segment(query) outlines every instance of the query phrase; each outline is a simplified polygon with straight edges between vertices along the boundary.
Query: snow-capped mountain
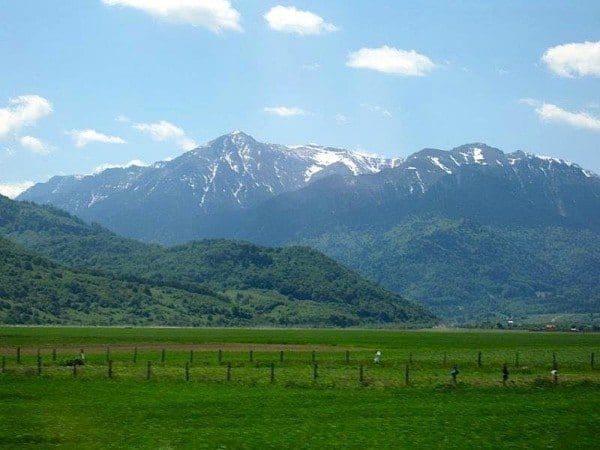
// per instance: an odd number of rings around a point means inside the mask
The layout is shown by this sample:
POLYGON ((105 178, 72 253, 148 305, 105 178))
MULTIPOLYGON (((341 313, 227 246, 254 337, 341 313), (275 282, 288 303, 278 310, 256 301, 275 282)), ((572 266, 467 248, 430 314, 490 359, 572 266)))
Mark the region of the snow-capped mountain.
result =
POLYGON ((299 190, 282 194, 225 220, 204 236, 240 239, 271 246, 297 244, 313 246, 386 287, 423 303, 443 317, 466 319, 546 312, 572 311, 583 312, 598 311, 600 303, 600 177, 564 160, 521 152, 506 153, 483 144, 468 144, 449 151, 426 149, 413 154, 397 167, 376 173, 350 177, 328 177, 314 182, 299 190))
POLYGON ((245 211, 214 228, 209 236, 244 239, 267 245, 281 245, 327 235, 336 230, 381 230, 390 229, 409 217, 432 215, 449 217, 483 223, 531 226, 545 225, 589 227, 600 230, 600 177, 574 164, 560 159, 520 152, 506 153, 481 143, 464 145, 451 150, 425 149, 410 156, 396 167, 373 174, 324 178, 295 191, 282 194, 245 211))
POLYGON ((190 222, 192 216, 196 222, 201 216, 221 213, 250 207, 282 193, 299 189, 316 180, 333 174, 356 175, 375 173, 385 168, 392 168, 401 163, 401 159, 386 159, 345 150, 315 145, 289 146, 261 143, 241 131, 234 131, 169 161, 162 161, 146 167, 132 165, 124 168, 110 168, 99 173, 83 176, 57 176, 44 183, 37 184, 20 195, 18 199, 53 205, 86 219, 103 223, 129 236, 133 232, 125 222, 127 216, 151 218, 150 220, 167 221, 174 217, 190 222))
POLYGON ((112 168, 95 175, 80 177, 56 177, 25 192, 19 199, 53 204, 88 220, 96 221, 123 235, 147 241, 174 244, 202 238, 240 239, 270 246, 297 244, 312 246, 387 287, 427 305, 444 317, 476 318, 531 313, 570 311, 579 313, 599 310, 598 280, 600 229, 600 176, 562 159, 516 151, 508 154, 482 143, 467 144, 450 150, 424 149, 403 160, 387 160, 317 145, 287 146, 260 143, 239 131, 221 137, 174 159, 145 167, 112 168))
POLYGON ((525 189, 527 180, 537 179, 549 182, 560 179, 567 180, 574 180, 594 177, 599 178, 595 174, 582 168, 576 164, 557 158, 518 151, 506 154, 500 150, 482 143, 475 143, 461 146, 448 151, 436 149, 424 149, 408 157, 393 170, 385 173, 386 180, 400 190, 405 189, 411 194, 423 194, 442 179, 464 178, 467 174, 475 172, 486 175, 491 178, 501 176, 519 181, 525 189))

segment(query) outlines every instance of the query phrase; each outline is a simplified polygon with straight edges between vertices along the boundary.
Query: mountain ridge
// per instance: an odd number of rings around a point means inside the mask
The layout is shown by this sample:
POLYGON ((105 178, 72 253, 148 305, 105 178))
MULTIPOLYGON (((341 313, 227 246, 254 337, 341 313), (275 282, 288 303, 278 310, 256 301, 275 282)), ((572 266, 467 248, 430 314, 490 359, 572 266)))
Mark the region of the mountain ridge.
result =
POLYGON ((269 246, 310 245, 405 297, 430 307, 442 317, 457 321, 495 317, 499 314, 529 314, 542 312, 585 311, 600 307, 596 292, 600 291, 600 263, 594 255, 600 241, 600 177, 568 161, 519 151, 508 153, 482 143, 470 143, 449 150, 423 149, 391 167, 355 176, 348 171, 324 176, 296 189, 268 196, 249 207, 198 215, 180 196, 172 202, 157 202, 150 208, 143 208, 134 201, 123 202, 119 207, 105 210, 98 217, 104 225, 122 234, 153 242, 177 244, 196 239, 238 239, 269 246), (465 290, 456 279, 464 280, 471 287, 465 290), (180 214, 182 205, 188 205, 185 214, 180 214), (537 295, 547 300, 541 303, 537 295))
POLYGON ((193 197, 198 212, 210 213, 215 210, 232 209, 250 206, 272 195, 301 188, 312 181, 334 173, 353 174, 372 173, 398 164, 399 159, 386 159, 341 149, 313 144, 294 146, 261 143, 242 131, 234 131, 167 161, 160 161, 148 166, 131 165, 123 168, 109 168, 101 172, 82 176, 77 175, 53 177, 46 183, 39 183, 21 194, 18 199, 54 204, 73 213, 84 211, 114 195, 118 195, 126 191, 140 191, 147 197, 157 190, 178 189, 177 194, 193 197), (61 199, 78 191, 85 190, 85 196, 80 195, 63 204, 61 199), (44 195, 55 196, 56 200, 40 200, 44 195))
MULTIPOLYGON (((382 191, 405 198, 405 203, 436 186, 453 182, 460 184, 465 178, 477 176, 496 178, 503 177, 514 185, 508 189, 530 189, 532 180, 539 184, 543 175, 545 184, 555 184, 556 175, 598 180, 598 175, 563 160, 519 152, 507 153, 482 143, 465 144, 448 151, 436 149, 424 149, 411 155, 404 160, 375 158, 341 149, 313 145, 289 146, 261 143, 243 132, 236 131, 216 138, 203 146, 185 153, 169 161, 158 162, 148 167, 111 168, 95 175, 80 177, 54 177, 48 182, 35 185, 16 198, 56 206, 89 221, 98 222, 122 235, 151 242, 178 243, 200 238, 225 237, 219 234, 223 223, 236 219, 241 211, 261 208, 263 203, 296 196, 290 193, 298 191, 308 192, 315 183, 331 183, 334 191, 342 182, 354 190, 370 191, 374 203, 381 202, 382 191), (335 176, 343 177, 335 182, 335 176)), ((566 214, 568 207, 559 203, 555 206, 566 214)), ((557 190, 551 186, 545 190, 557 190)))

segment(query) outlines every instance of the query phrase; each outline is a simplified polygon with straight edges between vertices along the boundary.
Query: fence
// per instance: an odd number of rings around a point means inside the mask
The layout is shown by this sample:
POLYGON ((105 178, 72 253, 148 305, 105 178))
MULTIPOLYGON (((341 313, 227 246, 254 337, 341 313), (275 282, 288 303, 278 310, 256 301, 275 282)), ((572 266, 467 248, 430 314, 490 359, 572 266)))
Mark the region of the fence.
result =
POLYGON ((1 374, 46 377, 88 379, 107 379, 174 380, 205 382, 233 382, 250 385, 267 384, 334 386, 434 386, 451 382, 450 367, 460 370, 457 378, 460 383, 482 385, 504 385, 501 371, 505 363, 509 369, 509 386, 539 383, 544 380, 554 383, 588 381, 600 383, 600 371, 596 369, 595 352, 563 355, 563 362, 557 353, 524 356, 520 351, 511 356, 491 353, 487 358, 483 351, 454 353, 448 352, 420 355, 410 351, 404 358, 396 354, 387 358, 383 355, 380 362, 374 362, 372 352, 364 351, 353 353, 348 350, 339 352, 296 352, 284 351, 256 352, 251 349, 245 352, 181 350, 164 348, 151 350, 135 347, 130 350, 111 349, 108 345, 103 352, 86 353, 85 349, 73 350, 15 348, 10 354, 1 355, 1 374))

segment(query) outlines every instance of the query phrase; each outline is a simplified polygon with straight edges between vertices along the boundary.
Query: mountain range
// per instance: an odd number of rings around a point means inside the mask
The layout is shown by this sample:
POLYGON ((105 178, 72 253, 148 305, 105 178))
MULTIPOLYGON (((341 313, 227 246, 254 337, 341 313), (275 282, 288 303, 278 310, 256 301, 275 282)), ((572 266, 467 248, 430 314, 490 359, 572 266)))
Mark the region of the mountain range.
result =
POLYGON ((250 208, 281 193, 301 189, 314 181, 332 175, 358 175, 377 172, 384 168, 397 166, 401 159, 385 159, 344 150, 314 145, 288 146, 261 143, 241 131, 234 131, 169 161, 161 161, 147 167, 132 166, 124 168, 111 168, 98 173, 85 176, 57 176, 26 191, 18 198, 44 204, 51 204, 87 220, 100 223, 120 234, 134 238, 163 243, 181 243, 198 236, 196 227, 221 214, 250 208))
POLYGON ((482 143, 467 144, 450 150, 424 149, 403 160, 374 158, 343 150, 313 146, 290 147, 260 143, 244 133, 234 132, 171 161, 158 163, 148 168, 111 169, 95 175, 83 177, 57 177, 28 189, 19 199, 55 205, 90 221, 95 221, 123 235, 152 242, 171 244, 206 238, 242 239, 262 245, 307 245, 320 250, 385 287, 429 307, 444 319, 460 323, 535 314, 568 312, 587 313, 600 309, 600 178, 595 174, 565 160, 516 151, 510 154, 482 143))

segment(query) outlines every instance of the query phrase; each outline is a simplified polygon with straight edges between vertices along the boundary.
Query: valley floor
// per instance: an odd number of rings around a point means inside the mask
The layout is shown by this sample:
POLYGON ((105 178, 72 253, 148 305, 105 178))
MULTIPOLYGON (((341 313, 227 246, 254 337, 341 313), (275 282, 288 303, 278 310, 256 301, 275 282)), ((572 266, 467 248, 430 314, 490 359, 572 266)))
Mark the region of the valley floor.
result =
POLYGON ((411 448, 596 448, 600 423, 600 363, 594 359, 600 354, 600 334, 457 331, 325 330, 73 328, 4 327, 0 329, 0 353, 3 357, 3 372, 0 377, 0 446, 87 448, 321 448, 326 447, 411 448), (78 356, 83 348, 86 362, 76 373, 64 362, 78 356), (506 362, 510 371, 509 383, 502 386, 500 368, 506 362), (456 363, 460 369, 457 385, 451 382, 449 370, 456 363), (380 364, 372 362, 376 350, 383 352, 380 364), (556 385, 550 371, 554 366, 560 369, 556 385))

